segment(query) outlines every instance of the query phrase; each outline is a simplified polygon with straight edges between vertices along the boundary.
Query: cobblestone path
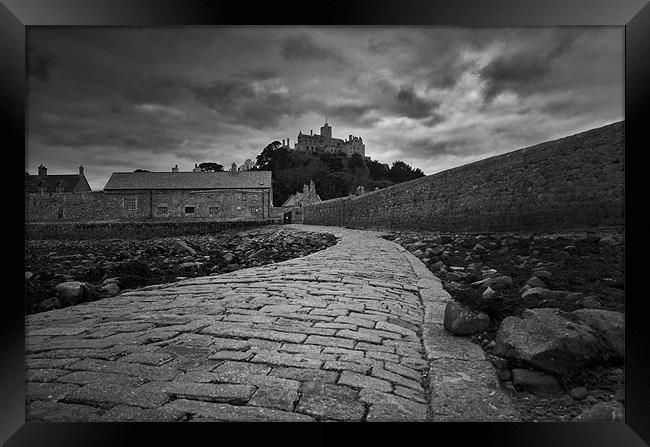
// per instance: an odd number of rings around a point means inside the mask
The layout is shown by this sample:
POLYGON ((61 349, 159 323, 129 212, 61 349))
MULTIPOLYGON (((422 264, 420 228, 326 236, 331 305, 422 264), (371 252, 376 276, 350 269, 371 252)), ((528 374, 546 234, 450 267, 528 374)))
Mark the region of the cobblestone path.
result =
POLYGON ((479 347, 465 339, 451 336, 442 329, 443 306, 450 298, 434 275, 416 258, 396 244, 378 237, 378 233, 339 228, 291 225, 282 227, 333 233, 340 239, 337 245, 302 258, 226 274, 195 278, 125 293, 111 298, 26 317, 26 420, 65 421, 384 421, 513 420, 518 417, 497 384, 496 374, 479 347))

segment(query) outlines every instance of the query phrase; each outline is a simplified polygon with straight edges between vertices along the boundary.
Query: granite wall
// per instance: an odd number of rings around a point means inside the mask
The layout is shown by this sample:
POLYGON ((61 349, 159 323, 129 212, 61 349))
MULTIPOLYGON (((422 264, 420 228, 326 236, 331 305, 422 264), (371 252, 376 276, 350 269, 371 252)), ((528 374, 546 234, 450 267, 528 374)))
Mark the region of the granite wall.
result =
POLYGON ((624 121, 493 157, 356 197, 340 198, 304 206, 304 221, 309 224, 343 226, 355 228, 385 228, 463 232, 514 231, 540 231, 624 225, 624 176, 625 172, 624 121))

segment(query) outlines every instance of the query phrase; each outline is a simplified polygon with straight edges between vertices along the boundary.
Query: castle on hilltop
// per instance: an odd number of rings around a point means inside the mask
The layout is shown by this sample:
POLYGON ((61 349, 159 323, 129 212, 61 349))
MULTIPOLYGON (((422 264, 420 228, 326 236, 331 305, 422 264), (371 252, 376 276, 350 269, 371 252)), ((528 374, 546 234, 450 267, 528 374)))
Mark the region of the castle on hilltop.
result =
POLYGON ((315 153, 321 153, 325 152, 332 153, 343 153, 348 156, 355 154, 365 157, 365 146, 361 137, 350 135, 347 140, 336 138, 332 138, 332 128, 327 122, 327 117, 325 123, 320 130, 320 135, 314 134, 312 130, 309 135, 303 134, 301 130, 299 134, 294 148, 290 147, 288 138, 282 141, 282 147, 291 150, 315 153))

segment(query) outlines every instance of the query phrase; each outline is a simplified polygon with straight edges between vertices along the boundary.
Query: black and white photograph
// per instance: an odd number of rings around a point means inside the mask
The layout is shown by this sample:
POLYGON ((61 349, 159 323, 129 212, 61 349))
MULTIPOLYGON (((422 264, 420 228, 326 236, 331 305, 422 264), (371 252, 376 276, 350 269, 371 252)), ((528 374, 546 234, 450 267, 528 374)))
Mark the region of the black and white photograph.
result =
POLYGON ((25 421, 68 422, 625 422, 625 29, 621 26, 530 26, 526 27, 241 25, 237 26, 30 26, 26 31, 25 166, 25 421))

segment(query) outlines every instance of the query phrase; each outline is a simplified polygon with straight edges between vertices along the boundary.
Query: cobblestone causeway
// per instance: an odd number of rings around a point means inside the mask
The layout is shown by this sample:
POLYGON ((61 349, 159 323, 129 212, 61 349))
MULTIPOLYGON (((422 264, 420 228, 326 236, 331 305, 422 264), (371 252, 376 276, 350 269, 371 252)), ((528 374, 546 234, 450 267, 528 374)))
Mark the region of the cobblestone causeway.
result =
POLYGON ((337 245, 305 257, 219 275, 202 277, 126 292, 113 298, 28 316, 26 320, 26 420, 59 421, 512 421, 518 418, 504 393, 499 388, 494 369, 479 347, 465 339, 449 335, 442 327, 443 308, 450 298, 437 278, 416 258, 395 243, 379 238, 379 233, 333 227, 290 225, 282 227, 331 233, 339 238, 337 245))

